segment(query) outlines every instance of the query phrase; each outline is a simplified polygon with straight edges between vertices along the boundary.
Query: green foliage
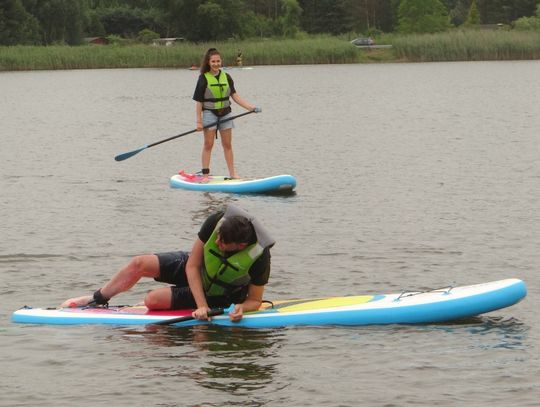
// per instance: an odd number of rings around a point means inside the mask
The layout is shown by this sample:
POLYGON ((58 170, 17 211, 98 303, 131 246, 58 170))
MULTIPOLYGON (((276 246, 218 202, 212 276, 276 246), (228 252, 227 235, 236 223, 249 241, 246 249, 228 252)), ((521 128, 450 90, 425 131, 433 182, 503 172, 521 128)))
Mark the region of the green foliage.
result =
POLYGON ((300 17, 302 13, 302 10, 299 5, 297 0, 283 0, 283 6, 284 14, 282 18, 281 16, 282 34, 284 37, 293 38, 299 33, 300 17))
POLYGON ((266 38, 278 37, 297 38, 306 37, 305 33, 338 35, 355 32, 363 34, 385 32, 394 32, 399 28, 400 32, 437 32, 446 30, 450 22, 455 26, 461 26, 469 17, 469 23, 475 25, 481 22, 485 24, 516 22, 515 27, 520 30, 536 30, 536 19, 530 19, 538 5, 538 0, 476 0, 471 4, 471 0, 198 0, 0 0, 0 44, 80 44, 84 36, 101 36, 114 35, 135 40, 141 31, 147 29, 157 33, 162 37, 182 37, 190 41, 224 41, 229 39, 266 38))
POLYGON ((496 24, 500 23, 505 24, 509 24, 513 21, 519 18, 533 16, 539 0, 477 0, 477 4, 481 19, 483 24, 496 24))
POLYGON ((350 31, 348 23, 349 21, 346 6, 344 0, 304 0, 299 2, 303 10, 303 29, 310 33, 326 33, 335 35, 350 31))
POLYGON ((472 2, 469 10, 468 17, 465 24, 468 26, 472 26, 479 25, 480 23, 480 18, 476 2, 476 0, 472 0, 472 2))
POLYGON ((396 25, 397 8, 400 0, 299 0, 299 4, 303 11, 301 19, 301 29, 309 33, 329 33, 335 35, 343 34, 349 32, 366 32, 373 28, 387 32, 393 31, 396 25))
POLYGON ((540 32, 540 18, 538 17, 522 17, 514 22, 514 28, 519 31, 536 31, 540 32))
POLYGON ((469 6, 470 0, 457 0, 453 6, 449 8, 449 13, 450 23, 455 26, 459 26, 465 23, 467 19, 469 12, 469 6))
POLYGON ((35 44, 39 42, 39 23, 34 17, 25 10, 20 0, 0 0, 0 45, 35 44))
POLYGON ((129 41, 126 39, 122 37, 117 35, 112 34, 107 36, 106 37, 107 43, 111 45, 124 45, 128 44, 129 41))
POLYGON ((106 33, 117 35, 128 38, 135 38, 142 29, 149 28, 154 28, 156 24, 152 17, 148 12, 141 9, 124 6, 113 8, 101 9, 99 13, 99 18, 104 28, 106 33))
POLYGON ((138 33, 137 40, 141 42, 142 43, 147 44, 152 43, 153 40, 156 39, 160 38, 160 34, 148 29, 143 29, 138 33))
POLYGON ((536 17, 524 17, 517 19, 514 23, 514 29, 521 31, 536 31, 540 32, 540 2, 536 9, 536 17))
POLYGON ((24 1, 25 7, 39 22, 41 30, 41 40, 43 44, 62 44, 77 45, 82 43, 84 29, 87 24, 87 17, 85 3, 79 1, 67 0, 60 0, 32 1, 24 1))
POLYGON ((273 37, 279 31, 276 22, 252 11, 249 11, 240 18, 239 23, 241 30, 235 37, 242 38, 254 38, 259 37, 264 38, 273 37))
POLYGON ((218 4, 211 1, 200 5, 197 10, 197 18, 200 29, 199 30, 199 39, 205 41, 216 40, 225 37, 229 34, 225 28, 227 24, 226 15, 222 7, 218 4))
POLYGON ((100 20, 99 15, 95 12, 88 12, 88 23, 85 29, 86 35, 90 37, 101 37, 107 35, 104 27, 100 20))
POLYGON ((399 22, 399 31, 403 33, 432 33, 444 31, 449 28, 449 23, 447 10, 439 0, 402 0, 400 4, 398 12, 399 22))

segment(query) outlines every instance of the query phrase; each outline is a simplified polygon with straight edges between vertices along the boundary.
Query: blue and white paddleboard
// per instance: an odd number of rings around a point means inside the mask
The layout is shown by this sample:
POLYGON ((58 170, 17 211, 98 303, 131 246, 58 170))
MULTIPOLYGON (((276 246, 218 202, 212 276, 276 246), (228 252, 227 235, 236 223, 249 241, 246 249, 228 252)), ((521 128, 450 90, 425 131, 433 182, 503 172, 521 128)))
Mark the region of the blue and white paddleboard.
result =
POLYGON ((232 179, 228 177, 222 176, 211 175, 205 180, 201 174, 190 174, 180 170, 179 174, 172 176, 170 180, 170 187, 175 188, 196 191, 210 192, 245 193, 257 193, 292 192, 296 185, 296 179, 291 175, 280 175, 264 178, 246 178, 232 179))
MULTIPOLYGON (((380 324, 412 324, 444 322, 486 313, 510 306, 522 300, 528 294, 524 281, 515 278, 467 286, 444 288, 421 292, 409 291, 396 294, 385 294, 276 301, 271 305, 265 302, 259 311, 245 314, 242 320, 236 323, 231 322, 227 315, 214 316, 210 322, 194 320, 182 322, 176 325, 185 326, 205 324, 254 328, 265 328, 298 325, 346 325, 350 326, 380 324)), ((12 321, 19 323, 44 324, 112 324, 123 325, 148 324, 184 316, 191 315, 192 310, 160 311, 150 311, 144 306, 111 307, 105 308, 73 308, 47 309, 23 307, 12 314, 12 321)))

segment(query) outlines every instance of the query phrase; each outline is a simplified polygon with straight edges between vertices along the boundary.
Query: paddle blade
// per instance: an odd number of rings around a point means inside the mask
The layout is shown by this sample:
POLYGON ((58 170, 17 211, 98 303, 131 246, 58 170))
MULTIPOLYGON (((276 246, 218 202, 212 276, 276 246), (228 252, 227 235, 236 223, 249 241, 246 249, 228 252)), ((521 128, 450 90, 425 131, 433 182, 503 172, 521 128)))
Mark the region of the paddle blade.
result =
POLYGON ((148 148, 148 145, 146 145, 142 147, 135 150, 117 155, 114 159, 117 161, 122 161, 127 159, 137 154, 147 148, 148 148))

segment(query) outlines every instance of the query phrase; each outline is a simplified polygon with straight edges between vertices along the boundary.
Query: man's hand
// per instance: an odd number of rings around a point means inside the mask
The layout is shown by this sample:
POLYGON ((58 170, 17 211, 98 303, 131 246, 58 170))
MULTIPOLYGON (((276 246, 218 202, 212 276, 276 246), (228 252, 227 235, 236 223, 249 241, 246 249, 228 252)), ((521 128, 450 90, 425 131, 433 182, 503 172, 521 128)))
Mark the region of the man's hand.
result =
POLYGON ((211 310, 207 307, 200 307, 193 311, 192 315, 195 319, 204 320, 210 321, 212 319, 208 316, 208 312, 211 310))
POLYGON ((232 322, 237 322, 241 320, 243 316, 243 304, 236 304, 231 312, 229 312, 229 317, 232 322))

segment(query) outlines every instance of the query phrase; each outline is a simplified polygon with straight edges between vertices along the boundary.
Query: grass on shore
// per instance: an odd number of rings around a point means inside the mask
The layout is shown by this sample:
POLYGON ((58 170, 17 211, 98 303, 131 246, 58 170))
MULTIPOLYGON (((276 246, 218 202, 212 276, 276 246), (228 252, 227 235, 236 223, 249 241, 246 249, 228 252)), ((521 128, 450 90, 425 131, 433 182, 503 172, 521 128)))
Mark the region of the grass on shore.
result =
POLYGON ((80 69, 91 68, 127 68, 131 67, 148 68, 154 67, 171 68, 184 68, 199 64, 205 50, 211 46, 220 49, 225 65, 234 65, 238 49, 242 50, 244 57, 244 65, 273 65, 333 63, 351 63, 360 61, 358 50, 348 42, 334 37, 321 37, 304 40, 269 40, 213 43, 209 44, 179 43, 172 46, 132 45, 84 46, 26 46, 0 47, 0 70, 80 69))
POLYGON ((320 36, 301 39, 278 39, 235 41, 207 44, 179 43, 172 46, 132 45, 82 46, 22 46, 0 47, 0 71, 74 69, 119 68, 184 68, 199 64, 203 52, 210 47, 217 47, 222 54, 224 65, 233 65, 238 49, 243 51, 245 65, 331 64, 377 62, 401 62, 534 59, 540 59, 540 33, 507 31, 455 30, 444 33, 402 36, 394 34, 384 36, 376 39, 378 44, 392 44, 393 48, 381 49, 358 49, 345 38, 326 36, 320 36))
POLYGON ((420 35, 397 36, 392 39, 395 51, 395 57, 399 60, 404 60, 412 62, 441 61, 469 61, 492 60, 521 60, 540 59, 540 32, 507 31, 499 30, 494 31, 482 30, 456 30, 444 33, 420 35))

